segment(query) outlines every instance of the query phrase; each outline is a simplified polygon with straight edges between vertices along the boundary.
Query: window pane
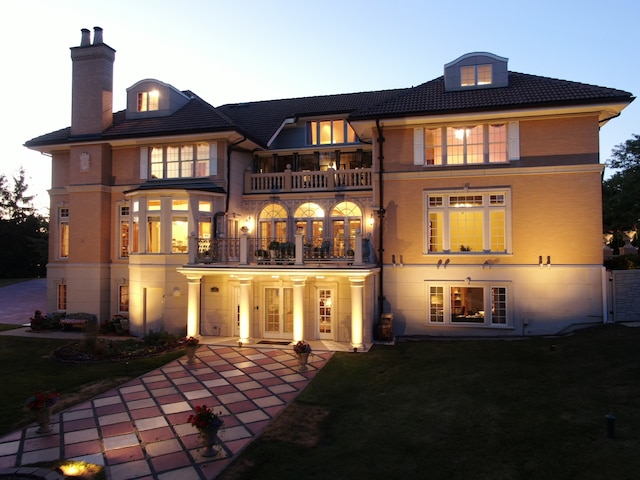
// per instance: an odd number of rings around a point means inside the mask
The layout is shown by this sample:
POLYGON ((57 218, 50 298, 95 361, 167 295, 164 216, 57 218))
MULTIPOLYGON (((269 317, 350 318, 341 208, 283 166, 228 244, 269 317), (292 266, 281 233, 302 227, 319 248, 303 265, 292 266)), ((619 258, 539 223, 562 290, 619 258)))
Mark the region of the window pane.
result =
POLYGON ((69 224, 66 222, 62 222, 60 225, 60 258, 67 258, 69 255, 69 224))
POLYGON ((439 252, 443 251, 443 236, 442 213, 431 212, 429 215, 429 240, 429 252, 439 252))
POLYGON ((490 162, 507 162, 507 129, 506 124, 493 124, 488 126, 489 161, 490 162))
POLYGON ((447 130, 447 164, 464 164, 464 146, 465 128, 451 128, 450 126, 447 130))
POLYGON ((461 86, 471 86, 475 85, 475 66, 471 66, 467 67, 461 67, 460 71, 461 77, 461 86))
POLYGON ((59 284, 57 290, 57 310, 65 311, 67 308, 67 285, 65 284, 59 284))
POLYGON ((120 257, 125 258, 129 256, 129 224, 128 220, 122 220, 120 224, 120 257))
POLYGON ((195 176, 200 177, 209 176, 210 172, 209 166, 210 166, 210 144, 197 144, 197 164, 195 176))
POLYGON ((426 156, 425 160, 427 165, 442 165, 442 141, 441 128, 436 129, 427 129, 425 141, 426 143, 426 156))
POLYGON ((466 163, 484 163, 484 143, 483 126, 478 126, 470 127, 465 130, 467 147, 466 163))
POLYGON ((490 250, 496 252, 502 252, 506 251, 505 244, 505 212, 501 210, 497 211, 492 210, 490 214, 490 231, 491 241, 490 250))
POLYGON ((492 287, 491 292, 492 290, 492 324, 506 324, 506 288, 502 287, 492 287))
POLYGON ((172 202, 172 210, 177 211, 188 211, 188 200, 184 199, 173 199, 172 202))
POLYGON ((151 160, 151 174, 152 178, 158 178, 156 179, 164 178, 163 161, 163 149, 159 147, 152 147, 150 156, 151 160))
POLYGON ((332 140, 331 131, 331 121, 323 121, 319 123, 320 127, 320 144, 330 144, 332 140))
POLYGON ((450 213, 450 242, 452 251, 473 251, 477 252, 483 250, 482 236, 483 232, 482 211, 456 211, 450 213))
POLYGON ((452 322, 457 323, 465 322, 466 323, 484 323, 484 316, 485 312, 484 305, 484 289, 481 287, 451 287, 451 314, 452 322))
POLYGON ((344 120, 337 120, 332 122, 333 124, 333 139, 332 143, 345 143, 345 124, 344 120))
POLYGON ((174 217, 172 221, 172 253, 183 253, 187 252, 188 244, 188 220, 186 216, 184 217, 174 217))
POLYGON ((490 63, 485 65, 477 65, 477 85, 487 85, 492 83, 492 66, 490 63))
POLYGON ((429 296, 429 322, 444 323, 444 287, 431 286, 429 296))
POLYGON ((129 312, 129 290, 128 285, 119 285, 119 312, 129 312))
POLYGON ((147 232, 147 253, 160 253, 160 232, 161 234, 160 228, 161 226, 160 221, 160 217, 148 217, 147 221, 148 225, 147 232))
POLYGON ((159 211, 161 207, 161 201, 158 199, 149 199, 147 205, 147 209, 150 211, 159 211))

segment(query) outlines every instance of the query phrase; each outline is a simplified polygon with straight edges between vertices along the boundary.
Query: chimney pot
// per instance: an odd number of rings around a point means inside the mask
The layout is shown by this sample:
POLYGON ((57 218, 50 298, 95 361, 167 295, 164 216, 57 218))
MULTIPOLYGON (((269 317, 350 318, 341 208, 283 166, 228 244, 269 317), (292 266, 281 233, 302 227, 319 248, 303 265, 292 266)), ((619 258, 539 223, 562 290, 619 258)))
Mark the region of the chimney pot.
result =
POLYGON ((90 44, 90 30, 85 28, 84 28, 80 30, 82 35, 81 38, 81 42, 80 46, 82 47, 91 45, 90 44))
POLYGON ((93 44, 96 45, 103 44, 103 29, 100 27, 94 27, 94 37, 93 44))

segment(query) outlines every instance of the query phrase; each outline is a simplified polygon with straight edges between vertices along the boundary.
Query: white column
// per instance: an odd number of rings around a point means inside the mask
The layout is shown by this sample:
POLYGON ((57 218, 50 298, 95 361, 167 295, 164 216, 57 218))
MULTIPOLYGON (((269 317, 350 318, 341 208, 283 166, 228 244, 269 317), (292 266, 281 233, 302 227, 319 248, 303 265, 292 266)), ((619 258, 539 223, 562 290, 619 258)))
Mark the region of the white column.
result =
POLYGON ((304 292, 306 280, 306 277, 292 277, 293 287, 293 341, 297 342, 304 339, 304 292))
POLYGON ((200 329, 201 291, 201 281, 202 275, 187 275, 188 283, 188 300, 187 323, 187 336, 198 336, 200 329))
POLYGON ((351 277, 350 279, 351 295, 351 347, 354 349, 363 348, 363 308, 364 286, 364 278, 358 277, 357 278, 351 277))
POLYGON ((239 313, 240 317, 239 334, 239 343, 248 344, 251 337, 251 289, 252 277, 239 278, 239 283, 240 309, 239 313))

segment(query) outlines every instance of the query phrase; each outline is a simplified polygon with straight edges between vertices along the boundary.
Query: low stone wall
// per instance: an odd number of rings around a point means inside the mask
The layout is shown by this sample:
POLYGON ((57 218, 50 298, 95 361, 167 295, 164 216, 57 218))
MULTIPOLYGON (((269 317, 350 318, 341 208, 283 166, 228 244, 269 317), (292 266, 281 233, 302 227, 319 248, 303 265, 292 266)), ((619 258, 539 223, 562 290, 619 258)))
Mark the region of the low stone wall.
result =
POLYGON ((612 280, 612 299, 613 319, 615 322, 636 321, 640 321, 640 270, 613 270, 610 272, 612 280))

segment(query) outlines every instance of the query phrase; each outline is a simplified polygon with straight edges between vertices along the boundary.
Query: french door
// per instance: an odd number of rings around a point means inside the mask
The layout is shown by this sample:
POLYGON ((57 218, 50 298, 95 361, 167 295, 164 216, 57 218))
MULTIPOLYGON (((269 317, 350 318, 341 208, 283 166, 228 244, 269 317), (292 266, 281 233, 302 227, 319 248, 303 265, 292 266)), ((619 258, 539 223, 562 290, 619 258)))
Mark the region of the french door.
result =
POLYGON ((264 315, 263 324, 265 338, 276 338, 291 339, 293 335, 293 289, 290 287, 265 287, 264 315))
POLYGON ((332 340, 334 337, 333 313, 334 311, 333 307, 334 297, 332 289, 318 288, 317 307, 318 331, 318 338, 332 340))

